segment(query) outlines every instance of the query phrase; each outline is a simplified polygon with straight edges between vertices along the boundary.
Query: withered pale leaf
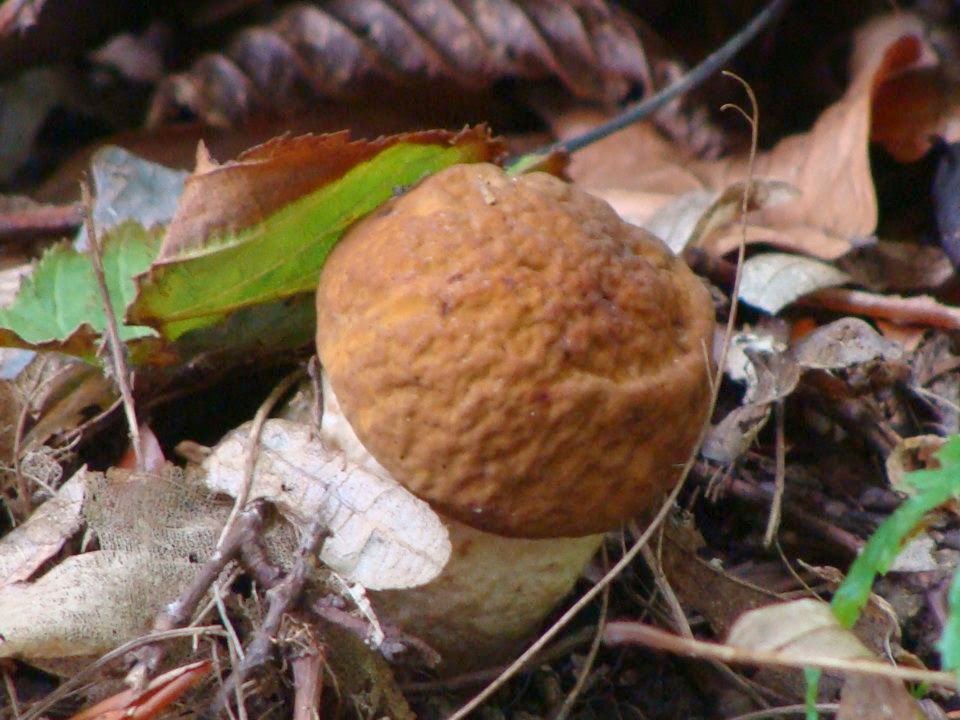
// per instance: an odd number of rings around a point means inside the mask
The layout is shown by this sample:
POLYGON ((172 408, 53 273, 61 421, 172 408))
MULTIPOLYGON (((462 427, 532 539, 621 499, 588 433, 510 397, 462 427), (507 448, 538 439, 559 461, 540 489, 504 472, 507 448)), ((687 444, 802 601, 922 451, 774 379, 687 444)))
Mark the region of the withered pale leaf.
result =
MULTIPOLYGON (((811 598, 772 605, 744 613, 731 628, 727 641, 729 645, 756 650, 783 652, 801 659, 805 656, 829 656, 833 658, 853 660, 862 659, 871 664, 875 663, 873 655, 856 637, 851 631, 842 628, 826 603, 811 598)), ((863 675, 852 683, 848 679, 842 694, 841 715, 851 720, 870 718, 906 718, 917 717, 917 706, 901 681, 863 675), (871 714, 864 714, 854 708, 871 707, 871 714)))
POLYGON ((709 429, 700 453, 706 458, 725 465, 732 464, 748 449, 769 418, 770 412, 770 405, 766 403, 754 404, 750 403, 734 409, 717 424, 709 429))
POLYGON ((765 253, 748 259, 743 266, 739 297, 742 301, 774 315, 798 298, 819 289, 842 285, 850 280, 843 272, 828 264, 802 256, 783 253, 765 253))
POLYGON ((157 557, 150 553, 127 553, 100 551, 73 556, 65 559, 33 583, 17 583, 0 587, 0 657, 59 658, 99 654, 147 631, 155 614, 162 604, 174 600, 182 587, 192 579, 198 567, 190 562, 157 557))
MULTIPOLYGON (((848 89, 842 98, 823 112, 809 132, 789 137, 755 158, 754 177, 782 181, 797 188, 801 195, 795 200, 750 215, 747 242, 762 242, 826 259, 834 259, 848 251, 855 240, 873 233, 877 220, 877 202, 869 160, 869 143, 876 130, 870 119, 875 99, 886 86, 913 71, 929 68, 937 60, 919 19, 909 13, 898 13, 866 26, 856 37, 848 89)), ((659 136, 651 126, 634 125, 578 153, 570 167, 571 177, 590 191, 607 200, 634 223, 644 223, 674 196, 693 190, 720 190, 745 178, 749 161, 746 153, 712 162, 699 161, 659 136)), ((714 234, 704 246, 714 254, 724 254, 738 247, 741 232, 732 225, 727 231, 714 234)), ((590 126, 589 115, 551 118, 556 133, 567 139, 590 126)), ((595 113, 592 124, 602 123, 603 116, 595 113)))
MULTIPOLYGON (((744 182, 735 182, 720 192, 696 190, 681 195, 660 209, 647 221, 639 224, 665 241, 674 253, 680 253, 687 245, 698 246, 707 240, 712 234, 736 221, 743 205, 745 186, 744 182)), ((799 192, 789 184, 773 180, 760 179, 750 184, 750 194, 746 201, 748 211, 774 206, 796 198, 799 192)))
POLYGON ((859 318, 847 317, 818 328, 792 348, 792 354, 799 364, 806 368, 815 369, 840 369, 875 360, 894 361, 903 357, 903 348, 897 343, 886 339, 878 333, 867 323, 859 318))
POLYGON ((59 551, 65 541, 82 527, 82 510, 88 470, 84 467, 60 487, 56 494, 37 508, 25 522, 5 535, 0 543, 0 587, 26 580, 42 565, 59 551))
MULTIPOLYGON (((310 426, 274 418, 264 424, 250 498, 263 498, 275 504, 282 514, 296 526, 304 528, 317 516, 323 517, 332 535, 324 544, 320 558, 338 573, 370 589, 404 588, 424 584, 438 575, 449 558, 450 544, 446 528, 430 507, 393 481, 349 462, 342 451, 324 445, 310 426)), ((210 489, 232 495, 237 493, 242 480, 246 454, 248 428, 245 424, 225 436, 204 463, 207 474, 205 482, 210 489)))

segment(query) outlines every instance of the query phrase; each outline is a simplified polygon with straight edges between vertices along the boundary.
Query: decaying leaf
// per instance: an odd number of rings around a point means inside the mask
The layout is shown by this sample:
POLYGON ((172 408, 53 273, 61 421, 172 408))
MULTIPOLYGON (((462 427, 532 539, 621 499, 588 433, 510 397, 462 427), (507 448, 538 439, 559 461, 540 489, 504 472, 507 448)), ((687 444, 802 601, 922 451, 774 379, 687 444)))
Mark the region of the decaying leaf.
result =
POLYGON ((801 366, 808 369, 841 369, 876 360, 889 362, 899 360, 903 357, 903 349, 898 343, 885 339, 866 322, 858 318, 846 317, 818 328, 800 341, 791 350, 792 355, 801 366))
MULTIPOLYGON (((738 219, 744 200, 745 184, 737 181, 720 192, 696 190, 681 195, 656 211, 652 217, 645 221, 639 218, 635 222, 662 239, 676 253, 680 253, 687 245, 697 246, 703 243, 714 233, 728 226, 738 219)), ((751 211, 774 206, 792 199, 799 195, 798 191, 787 183, 760 179, 750 184, 750 195, 747 199, 747 210, 751 211)))
MULTIPOLYGON (((159 227, 165 227, 172 219, 188 173, 144 160, 122 148, 114 146, 105 146, 95 152, 91 159, 94 198, 93 217, 98 234, 108 234, 115 227, 127 221, 131 221, 148 230, 159 227)), ((86 228, 81 226, 76 245, 78 249, 87 249, 86 228)))
MULTIPOLYGON (((371 590, 417 586, 428 582, 441 572, 450 554, 450 542, 445 527, 429 506, 391 480, 374 474, 371 469, 350 463, 341 450, 324 446, 310 426, 274 419, 264 425, 250 497, 270 500, 296 527, 305 527, 317 517, 324 517, 332 535, 324 544, 320 558, 335 571, 371 590)), ((241 484, 247 449, 247 426, 242 426, 224 437, 204 463, 206 486, 215 491, 235 496, 241 484)))
POLYGON ((750 258, 744 263, 740 288, 740 300, 769 313, 775 314, 798 298, 822 288, 838 286, 848 282, 849 278, 845 273, 826 263, 801 256, 781 253, 764 253, 750 258))
MULTIPOLYGON (((801 191, 796 200, 750 214, 747 242, 763 242, 825 259, 835 259, 848 251, 855 240, 873 233, 877 220, 877 202, 867 149, 875 128, 870 116, 875 101, 889 83, 900 81, 907 73, 935 66, 938 61, 920 18, 905 12, 881 18, 858 32, 851 62, 851 81, 844 96, 823 113, 809 132, 787 138, 755 160, 754 177, 785 182, 801 191)), ((745 178, 748 160, 746 154, 704 163, 672 146, 651 127, 634 125, 578 153, 569 167, 572 178, 608 201, 626 218, 641 225, 677 195, 694 190, 719 190, 745 178)), ((554 129, 562 137, 571 137, 603 117, 583 113, 553 119, 554 129)), ((741 232, 733 226, 726 232, 715 234, 704 246, 712 253, 723 254, 737 248, 741 232)))
POLYGON ((770 417, 770 405, 766 403, 755 404, 751 403, 735 408, 716 425, 710 428, 701 449, 702 457, 724 465, 732 464, 747 451, 770 417))
POLYGON ((322 98, 361 94, 375 83, 403 84, 442 80, 473 89, 510 77, 537 79, 556 77, 577 96, 617 101, 633 88, 649 84, 649 71, 643 49, 627 16, 609 2, 537 2, 526 0, 409 3, 398 0, 355 0, 317 4, 293 3, 268 25, 251 26, 239 34, 222 54, 205 54, 187 72, 168 77, 159 87, 148 116, 154 125, 189 111, 213 125, 232 125, 264 111, 293 113, 322 98))
MULTIPOLYGON (((873 655, 852 633, 841 626, 827 604, 812 598, 767 606, 745 613, 730 630, 728 644, 753 650, 774 651, 795 656, 800 660, 805 656, 827 656, 838 659, 863 659, 874 665, 873 655)), ((851 720, 865 720, 869 718, 920 718, 919 709, 901 681, 864 675, 851 682, 848 678, 841 695, 841 714, 851 720)))
POLYGON ((187 691, 201 682, 210 671, 212 664, 210 660, 202 660, 169 671, 154 678, 143 688, 131 688, 116 694, 72 716, 69 720, 118 720, 123 717, 132 720, 151 720, 187 691))
POLYGON ((25 581, 41 566, 58 552, 65 541, 82 528, 82 509, 86 484, 87 470, 83 468, 61 486, 55 495, 34 511, 26 521, 5 535, 0 543, 0 586, 25 581))
MULTIPOLYGON (((83 515, 99 539, 102 550, 75 555, 62 560, 34 581, 7 584, 0 589, 0 657, 65 658, 99 654, 147 631, 162 604, 172 601, 197 572, 198 564, 210 556, 229 508, 209 502, 204 488, 187 483, 178 469, 169 466, 159 475, 111 471, 106 477, 98 473, 85 473, 86 488, 83 515)), ((69 529, 70 517, 62 527, 69 529)), ((9 536, 0 545, 5 546, 9 536)))

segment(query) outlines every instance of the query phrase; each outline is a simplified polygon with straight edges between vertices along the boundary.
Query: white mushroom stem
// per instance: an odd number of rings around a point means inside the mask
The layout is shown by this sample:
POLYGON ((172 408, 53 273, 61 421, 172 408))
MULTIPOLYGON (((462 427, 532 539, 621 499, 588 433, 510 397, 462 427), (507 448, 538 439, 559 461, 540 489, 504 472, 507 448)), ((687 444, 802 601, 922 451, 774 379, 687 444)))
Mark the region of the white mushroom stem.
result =
MULTIPOLYGON (((546 615, 570 592, 575 582, 602 542, 603 535, 535 540, 503 537, 476 530, 441 515, 449 530, 452 548, 451 559, 439 577, 425 585, 413 589, 370 592, 370 597, 381 618, 424 640, 440 653, 442 660, 441 671, 448 674, 486 666, 507 659, 537 632, 546 615)), ((349 460, 387 478, 388 473, 364 447, 343 415, 329 382, 324 378, 324 411, 321 424, 322 441, 341 448, 349 460)))

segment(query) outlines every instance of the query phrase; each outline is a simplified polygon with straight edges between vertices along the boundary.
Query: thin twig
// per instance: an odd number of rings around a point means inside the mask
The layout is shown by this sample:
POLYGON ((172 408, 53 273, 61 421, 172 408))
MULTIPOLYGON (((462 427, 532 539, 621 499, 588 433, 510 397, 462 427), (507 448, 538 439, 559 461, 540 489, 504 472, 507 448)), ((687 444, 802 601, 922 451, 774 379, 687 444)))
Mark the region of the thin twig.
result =
POLYGON ((15 720, 20 720, 21 716, 19 704, 15 685, 10 674, 7 664, 3 662, 2 669, 5 689, 15 720))
POLYGON ((320 546, 329 535, 325 520, 317 517, 304 533, 298 551, 296 561, 288 574, 275 586, 267 590, 268 606, 267 612, 262 624, 246 648, 245 656, 225 683, 216 701, 215 707, 217 711, 225 705, 230 693, 242 684, 247 674, 253 669, 264 663, 268 658, 284 615, 301 593, 311 571, 315 567, 320 546))
POLYGON ((648 545, 642 552, 642 556, 653 575, 658 592, 662 595, 669 609, 675 630, 684 637, 693 637, 693 633, 678 599, 663 570, 660 558, 648 545))
POLYGON ((81 196, 84 209, 84 221, 89 243, 89 253, 102 303, 106 321, 107 346, 117 385, 121 395, 135 457, 137 470, 144 471, 145 465, 143 460, 139 427, 129 380, 130 376, 126 362, 126 350, 120 339, 117 319, 112 306, 103 266, 102 249, 93 218, 94 206, 89 187, 86 182, 81 182, 81 196))
MULTIPOLYGON (((607 585, 601 596, 601 604, 596 632, 578 674, 576 681, 553 720, 565 720, 573 709, 586 684, 597 657, 602 641, 603 632, 607 619, 609 603, 609 585, 607 585)), ((608 568, 609 562, 606 547, 602 546, 602 553, 603 568, 608 568)))
MULTIPOLYGON (((245 542, 258 536, 263 524, 264 506, 258 503, 246 509, 234 525, 234 530, 197 573, 187 587, 182 590, 178 598, 163 608, 154 621, 154 631, 163 631, 184 626, 189 622, 201 600, 227 565, 237 556, 245 542)), ((128 675, 129 682, 144 683, 160 664, 165 654, 162 645, 154 644, 138 649, 137 662, 128 675)))
POLYGON ((786 7, 791 0, 773 0, 746 25, 719 48, 709 55, 688 73, 678 80, 650 97, 629 107, 612 119, 574 138, 558 141, 518 159, 509 165, 509 172, 515 173, 536 165, 546 157, 556 152, 574 153, 614 133, 649 116, 680 95, 694 89, 719 70, 776 18, 786 7))
POLYGON ((859 315, 889 320, 895 323, 956 330, 960 329, 960 311, 955 307, 945 305, 928 296, 905 297, 894 295, 883 295, 860 290, 841 288, 826 288, 807 295, 797 300, 796 305, 826 309, 836 312, 859 315))
POLYGON ((254 471, 259 453, 259 438, 264 424, 275 406, 294 384, 304 376, 304 371, 298 368, 282 379, 273 389, 257 410, 249 430, 248 435, 243 477, 236 498, 218 541, 218 547, 223 544, 229 534, 238 515, 246 505, 252 484, 254 471))
POLYGON ((796 668, 800 669, 813 667, 845 673, 852 673, 935 684, 954 689, 957 687, 957 678, 952 672, 934 671, 906 666, 893 666, 879 661, 861 658, 851 659, 811 654, 805 655, 725 645, 681 637, 651 626, 634 622, 613 622, 608 624, 604 634, 604 641, 611 645, 639 645, 687 657, 718 660, 727 663, 796 668))
MULTIPOLYGON (((728 720, 767 720, 771 718, 776 718, 788 715, 798 715, 805 716, 808 705, 803 704, 798 704, 760 710, 740 715, 728 720)), ((841 705, 834 703, 821 703, 813 706, 819 712, 834 714, 839 711, 841 705)))
POLYGON ((764 538, 764 547, 768 549, 774 544, 779 529, 781 518, 782 504, 785 491, 786 459, 784 418, 785 412, 785 407, 783 399, 779 399, 774 403, 775 421, 775 488, 764 538))
POLYGON ((303 649, 294 657, 290 661, 295 691, 292 720, 320 720, 320 704, 323 687, 323 669, 325 661, 325 657, 323 645, 319 643, 314 635, 310 633, 309 647, 303 649))

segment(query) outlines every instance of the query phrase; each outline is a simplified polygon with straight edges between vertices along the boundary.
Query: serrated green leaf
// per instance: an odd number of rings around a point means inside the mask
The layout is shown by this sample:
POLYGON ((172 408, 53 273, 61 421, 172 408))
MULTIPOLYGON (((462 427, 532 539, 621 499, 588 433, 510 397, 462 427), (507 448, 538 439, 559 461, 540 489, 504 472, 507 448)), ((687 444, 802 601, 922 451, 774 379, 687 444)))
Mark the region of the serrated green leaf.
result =
POLYGON ((141 292, 128 312, 132 321, 156 327, 167 340, 174 340, 192 330, 213 325, 240 308, 278 300, 315 289, 321 266, 347 227, 381 205, 398 190, 453 164, 487 159, 490 151, 480 143, 453 145, 402 142, 389 147, 367 161, 357 164, 336 180, 296 200, 251 227, 209 239, 204 247, 188 251, 178 257, 158 263, 138 281, 141 292))
MULTIPOLYGON (((106 327, 106 318, 89 256, 64 243, 53 247, 44 254, 31 275, 25 278, 13 303, 0 311, 0 344, 35 349, 55 349, 90 359, 95 354, 97 339, 106 327)), ((137 291, 132 278, 147 268, 156 256, 160 245, 160 233, 146 230, 136 223, 129 222, 118 226, 102 238, 104 272, 114 311, 120 319, 137 291)), ((127 341, 152 335, 154 331, 147 327, 120 324, 121 339, 127 341)))

